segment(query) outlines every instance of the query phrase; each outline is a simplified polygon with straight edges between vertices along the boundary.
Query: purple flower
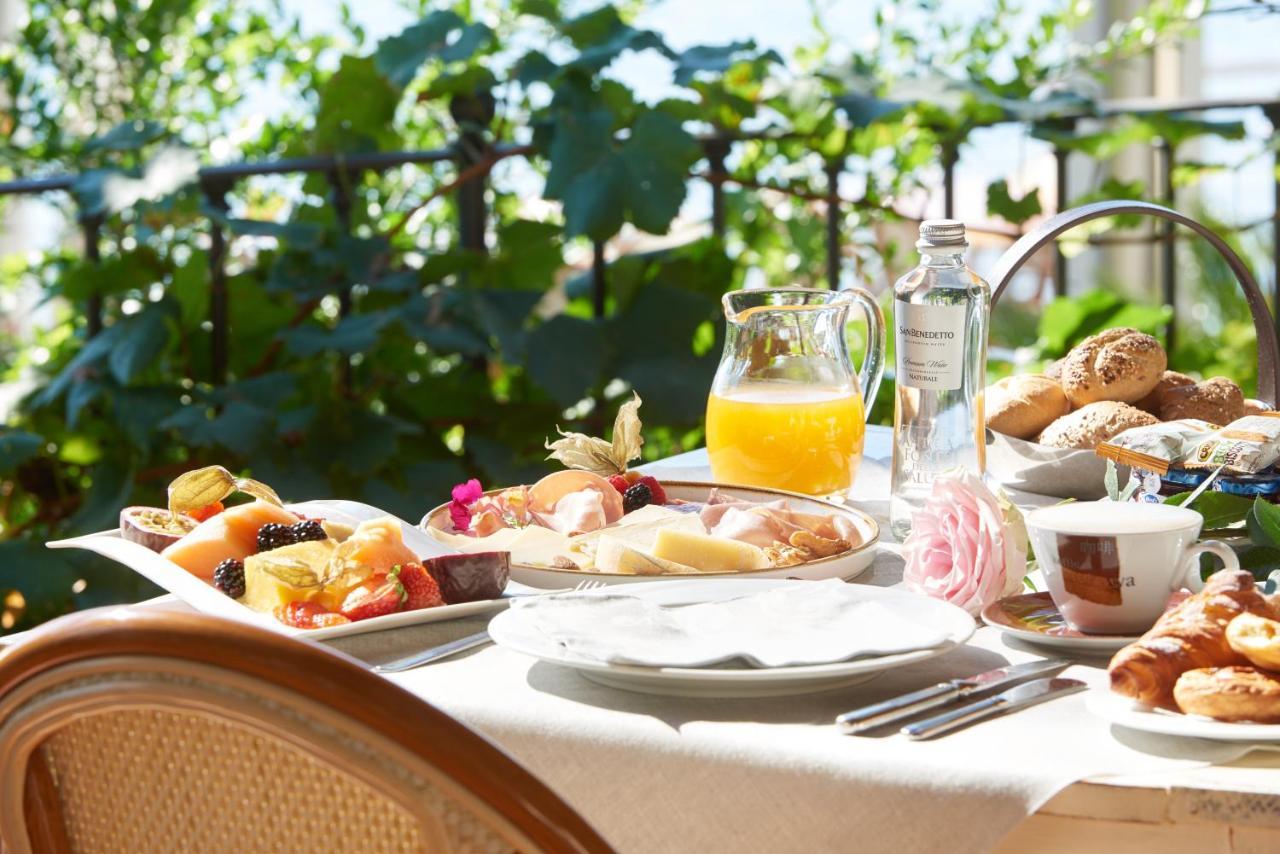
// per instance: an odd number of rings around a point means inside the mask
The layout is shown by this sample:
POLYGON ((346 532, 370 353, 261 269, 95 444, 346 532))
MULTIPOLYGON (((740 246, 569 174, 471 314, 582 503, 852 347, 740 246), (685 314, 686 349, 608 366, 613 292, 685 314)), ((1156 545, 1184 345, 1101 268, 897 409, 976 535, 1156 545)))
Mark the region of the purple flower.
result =
POLYGON ((471 520, 470 506, 480 499, 483 495, 483 489, 479 480, 473 478, 463 483, 454 486, 451 493, 452 499, 449 509, 450 517, 455 529, 459 531, 464 531, 468 530, 471 520))

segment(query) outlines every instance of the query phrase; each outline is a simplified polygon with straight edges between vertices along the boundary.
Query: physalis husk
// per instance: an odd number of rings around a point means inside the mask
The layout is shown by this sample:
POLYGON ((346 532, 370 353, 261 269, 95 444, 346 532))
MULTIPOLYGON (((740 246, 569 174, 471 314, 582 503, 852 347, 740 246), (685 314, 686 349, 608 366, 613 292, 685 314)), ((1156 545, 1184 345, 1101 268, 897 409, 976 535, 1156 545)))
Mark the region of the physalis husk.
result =
POLYGON ((172 481, 168 488, 168 510, 174 515, 204 508, 237 492, 241 492, 282 507, 282 501, 271 487, 252 479, 236 477, 224 467, 214 465, 187 472, 172 481))
POLYGON ((611 441, 556 429, 562 438, 546 443, 545 447, 552 452, 547 458, 559 461, 568 468, 588 471, 606 477, 627 472, 629 462, 640 456, 643 440, 638 410, 642 402, 638 395, 633 392, 633 399, 621 406, 616 417, 611 441))

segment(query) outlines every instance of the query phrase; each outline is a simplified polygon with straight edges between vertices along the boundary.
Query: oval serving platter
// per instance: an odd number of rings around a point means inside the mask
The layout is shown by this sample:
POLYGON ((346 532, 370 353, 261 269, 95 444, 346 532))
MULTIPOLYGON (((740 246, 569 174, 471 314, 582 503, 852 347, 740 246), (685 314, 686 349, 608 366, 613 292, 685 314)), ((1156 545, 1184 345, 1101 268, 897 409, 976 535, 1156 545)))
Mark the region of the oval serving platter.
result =
MULTIPOLYGON (((810 580, 839 579, 852 580, 867 570, 874 561, 878 547, 879 527, 875 519, 862 511, 827 500, 781 490, 690 481, 662 480, 662 485, 669 498, 695 502, 705 501, 710 491, 715 488, 730 497, 759 503, 787 499, 794 510, 817 514, 841 514, 851 519, 863 538, 862 543, 846 552, 786 567, 734 572, 703 572, 685 575, 639 575, 554 568, 511 562, 511 579, 527 586, 548 589, 559 589, 572 586, 585 578, 609 584, 666 581, 678 579, 740 578, 790 578, 810 580)), ((421 523, 424 529, 450 533, 449 503, 444 503, 431 510, 421 523)), ((493 490, 486 494, 497 494, 503 490, 493 490)))

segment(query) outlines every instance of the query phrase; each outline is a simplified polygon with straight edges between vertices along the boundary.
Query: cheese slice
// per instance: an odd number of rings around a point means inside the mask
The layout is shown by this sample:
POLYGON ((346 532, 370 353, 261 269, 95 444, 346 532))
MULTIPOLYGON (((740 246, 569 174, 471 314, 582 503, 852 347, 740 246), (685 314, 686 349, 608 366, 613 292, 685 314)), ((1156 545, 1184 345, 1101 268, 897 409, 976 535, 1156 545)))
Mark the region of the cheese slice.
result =
POLYGON ((603 535, 598 540, 595 558, 595 568, 597 572, 637 575, 698 574, 697 569, 645 553, 610 535, 603 535))
POLYGON ((739 571, 762 569, 771 566, 763 550, 753 545, 735 540, 671 528, 665 528, 658 531, 652 551, 654 557, 687 565, 706 572, 739 571))
POLYGON ((669 529, 686 531, 694 533, 705 533, 705 527, 697 515, 673 513, 669 515, 654 516, 645 521, 630 523, 626 522, 633 516, 642 513, 646 507, 624 518, 623 523, 572 538, 575 550, 590 553, 596 549, 596 543, 602 536, 609 536, 639 550, 651 552, 660 530, 669 529))

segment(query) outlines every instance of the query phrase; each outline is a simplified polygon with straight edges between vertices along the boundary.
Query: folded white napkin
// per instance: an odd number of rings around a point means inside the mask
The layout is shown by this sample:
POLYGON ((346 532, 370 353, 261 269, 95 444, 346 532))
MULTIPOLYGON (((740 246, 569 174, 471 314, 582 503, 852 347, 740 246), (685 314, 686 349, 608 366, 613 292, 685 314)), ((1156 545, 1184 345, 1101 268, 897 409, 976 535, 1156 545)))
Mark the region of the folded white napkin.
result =
POLYGON ((837 580, 788 584, 768 591, 720 601, 686 605, 663 606, 636 595, 615 592, 569 593, 534 597, 513 603, 532 628, 576 656, 606 663, 678 667, 698 667, 737 660, 756 667, 777 667, 832 663, 857 658, 933 648, 947 642, 945 633, 921 623, 908 598, 870 600, 858 589, 837 580))

